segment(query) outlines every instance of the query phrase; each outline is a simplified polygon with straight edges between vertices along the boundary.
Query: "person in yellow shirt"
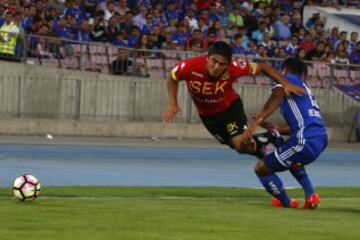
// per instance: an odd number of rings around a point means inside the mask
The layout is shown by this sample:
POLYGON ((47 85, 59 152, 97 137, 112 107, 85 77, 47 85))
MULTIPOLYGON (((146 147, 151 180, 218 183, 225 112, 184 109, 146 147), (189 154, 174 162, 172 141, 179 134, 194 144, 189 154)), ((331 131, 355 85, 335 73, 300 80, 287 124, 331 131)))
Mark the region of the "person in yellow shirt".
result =
POLYGON ((0 29, 0 59, 11 60, 15 60, 16 56, 16 44, 18 35, 20 30, 14 21, 14 16, 12 12, 8 11, 5 15, 5 21, 1 28, 0 29))
POLYGON ((234 28, 241 27, 244 25, 244 21, 241 15, 240 9, 236 7, 234 7, 229 15, 229 19, 230 25, 231 28, 236 27, 234 28))

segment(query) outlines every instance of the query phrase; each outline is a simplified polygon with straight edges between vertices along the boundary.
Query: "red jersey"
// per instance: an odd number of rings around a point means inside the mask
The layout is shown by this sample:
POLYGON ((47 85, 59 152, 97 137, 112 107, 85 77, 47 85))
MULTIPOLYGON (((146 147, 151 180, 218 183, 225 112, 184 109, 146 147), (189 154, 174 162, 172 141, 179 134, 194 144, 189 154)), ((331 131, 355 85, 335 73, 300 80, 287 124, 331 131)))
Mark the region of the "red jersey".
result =
POLYGON ((198 111, 201 116, 208 116, 223 112, 231 105, 234 100, 240 98, 239 94, 233 89, 233 83, 241 76, 252 74, 252 66, 247 62, 232 60, 224 74, 216 81, 209 80, 206 64, 207 64, 207 56, 200 56, 198 57, 190 58, 179 62, 171 71, 171 75, 174 81, 186 80, 188 90, 198 111))

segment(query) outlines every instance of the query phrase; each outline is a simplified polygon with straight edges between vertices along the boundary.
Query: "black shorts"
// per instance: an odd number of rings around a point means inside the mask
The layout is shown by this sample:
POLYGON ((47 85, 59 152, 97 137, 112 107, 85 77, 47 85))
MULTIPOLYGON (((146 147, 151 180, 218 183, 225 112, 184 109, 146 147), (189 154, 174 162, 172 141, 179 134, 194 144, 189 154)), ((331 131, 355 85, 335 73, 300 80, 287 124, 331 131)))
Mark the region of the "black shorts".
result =
POLYGON ((200 116, 203 123, 207 129, 220 143, 224 144, 228 144, 231 138, 232 138, 243 133, 247 127, 247 118, 243 106, 241 99, 239 98, 232 103, 230 107, 223 112, 215 115, 209 116, 200 116))

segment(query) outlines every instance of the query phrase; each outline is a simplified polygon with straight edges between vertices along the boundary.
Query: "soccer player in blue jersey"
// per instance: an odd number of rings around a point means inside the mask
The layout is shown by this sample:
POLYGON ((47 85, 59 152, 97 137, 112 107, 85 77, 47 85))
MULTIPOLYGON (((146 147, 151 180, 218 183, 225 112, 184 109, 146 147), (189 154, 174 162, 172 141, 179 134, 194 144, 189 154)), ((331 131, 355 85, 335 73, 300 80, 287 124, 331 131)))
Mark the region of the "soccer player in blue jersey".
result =
POLYGON ((276 149, 271 153, 259 160, 255 168, 255 171, 260 181, 265 188, 273 197, 272 204, 276 207, 283 207, 294 208, 298 207, 299 203, 296 199, 290 199, 284 188, 282 181, 275 173, 278 172, 289 170, 303 188, 305 195, 305 201, 304 208, 316 208, 320 201, 319 195, 315 192, 309 177, 304 166, 316 160, 326 147, 328 143, 327 133, 320 112, 319 107, 309 87, 302 81, 301 76, 306 70, 306 65, 302 61, 295 58, 288 58, 283 62, 282 69, 285 79, 292 83, 305 89, 306 94, 300 96, 294 95, 286 96, 281 85, 275 82, 272 87, 272 93, 261 111, 254 115, 254 120, 248 129, 248 133, 252 133, 256 128, 260 124, 268 117, 279 107, 282 114, 287 123, 290 136, 286 142, 282 141, 281 135, 275 144, 276 149))

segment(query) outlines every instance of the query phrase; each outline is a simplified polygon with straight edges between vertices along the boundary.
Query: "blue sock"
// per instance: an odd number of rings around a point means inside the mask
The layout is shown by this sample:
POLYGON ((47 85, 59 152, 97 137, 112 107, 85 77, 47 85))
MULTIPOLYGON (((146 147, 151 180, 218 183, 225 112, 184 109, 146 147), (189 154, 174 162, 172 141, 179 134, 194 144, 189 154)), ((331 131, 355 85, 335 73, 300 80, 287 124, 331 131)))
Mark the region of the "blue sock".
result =
POLYGON ((271 174, 266 176, 258 176, 259 179, 262 184, 265 188, 268 193, 269 193, 273 196, 281 201, 284 207, 288 207, 290 203, 290 199, 285 191, 283 184, 280 178, 274 173, 271 174))
POLYGON ((305 195, 306 198, 314 193, 314 189, 307 173, 304 167, 294 167, 290 168, 290 170, 291 173, 302 187, 304 191, 305 195))

